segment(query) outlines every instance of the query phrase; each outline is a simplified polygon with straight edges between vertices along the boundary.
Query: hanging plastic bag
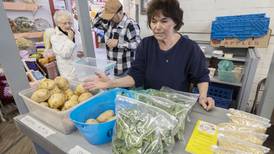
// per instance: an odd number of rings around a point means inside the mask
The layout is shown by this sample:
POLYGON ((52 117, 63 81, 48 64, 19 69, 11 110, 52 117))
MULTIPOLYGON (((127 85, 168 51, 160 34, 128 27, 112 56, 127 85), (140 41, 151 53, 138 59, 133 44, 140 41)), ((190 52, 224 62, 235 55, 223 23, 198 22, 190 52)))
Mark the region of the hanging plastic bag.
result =
POLYGON ((166 112, 156 107, 146 104, 134 99, 119 95, 116 98, 116 122, 115 133, 113 141, 113 153, 125 154, 130 153, 144 154, 155 153, 170 153, 173 148, 175 144, 174 136, 175 134, 174 130, 178 123, 177 119, 166 112))

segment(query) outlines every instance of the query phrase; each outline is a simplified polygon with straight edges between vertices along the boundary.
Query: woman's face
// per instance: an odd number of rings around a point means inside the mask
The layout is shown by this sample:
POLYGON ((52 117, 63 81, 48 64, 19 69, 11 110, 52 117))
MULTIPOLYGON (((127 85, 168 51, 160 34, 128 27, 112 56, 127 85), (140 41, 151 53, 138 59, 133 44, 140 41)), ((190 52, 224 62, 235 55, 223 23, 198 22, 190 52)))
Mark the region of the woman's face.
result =
POLYGON ((69 17, 61 17, 60 23, 58 25, 62 30, 66 32, 72 29, 72 23, 73 25, 71 18, 69 17))
POLYGON ((162 13, 162 12, 159 11, 156 15, 152 17, 150 24, 150 27, 153 33, 155 38, 158 40, 164 40, 168 38, 168 36, 169 36, 175 33, 174 27, 176 26, 175 22, 169 17, 165 17, 162 13))

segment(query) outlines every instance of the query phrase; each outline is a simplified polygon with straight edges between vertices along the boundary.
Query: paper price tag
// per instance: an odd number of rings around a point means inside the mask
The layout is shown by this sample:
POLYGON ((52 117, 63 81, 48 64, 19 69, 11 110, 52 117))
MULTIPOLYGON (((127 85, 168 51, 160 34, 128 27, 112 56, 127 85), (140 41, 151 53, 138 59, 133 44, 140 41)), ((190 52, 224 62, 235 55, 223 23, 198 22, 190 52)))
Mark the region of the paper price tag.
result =
POLYGON ((92 154, 83 148, 77 145, 75 147, 70 150, 69 150, 68 154, 92 154))
POLYGON ((37 120, 29 116, 26 116, 20 120, 23 123, 29 127, 42 136, 46 138, 47 137, 51 135, 57 133, 51 129, 37 120))

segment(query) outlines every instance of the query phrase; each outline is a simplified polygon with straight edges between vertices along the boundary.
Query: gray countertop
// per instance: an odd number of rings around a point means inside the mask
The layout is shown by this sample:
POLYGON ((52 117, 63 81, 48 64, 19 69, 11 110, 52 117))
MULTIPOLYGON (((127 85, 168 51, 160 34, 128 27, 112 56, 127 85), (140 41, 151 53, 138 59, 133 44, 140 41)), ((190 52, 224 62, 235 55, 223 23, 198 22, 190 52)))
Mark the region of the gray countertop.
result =
MULTIPOLYGON (((112 151, 111 147, 111 143, 102 145, 93 145, 87 142, 81 135, 78 131, 73 132, 72 134, 66 135, 59 132, 53 128, 46 126, 48 127, 56 132, 56 133, 45 138, 21 121, 21 119, 27 116, 33 117, 29 114, 23 114, 25 115, 20 115, 14 118, 15 121, 19 129, 34 142, 39 145, 48 152, 56 154, 66 153, 77 145, 83 148, 93 154, 108 154, 112 151)), ((188 141, 197 120, 201 120, 212 123, 216 124, 222 122, 227 122, 228 120, 226 115, 227 110, 221 108, 215 107, 212 111, 208 112, 202 109, 200 105, 196 104, 193 109, 190 115, 186 124, 186 129, 184 137, 186 142, 177 142, 173 150, 173 154, 177 154, 188 153, 184 151, 187 141, 188 141)))

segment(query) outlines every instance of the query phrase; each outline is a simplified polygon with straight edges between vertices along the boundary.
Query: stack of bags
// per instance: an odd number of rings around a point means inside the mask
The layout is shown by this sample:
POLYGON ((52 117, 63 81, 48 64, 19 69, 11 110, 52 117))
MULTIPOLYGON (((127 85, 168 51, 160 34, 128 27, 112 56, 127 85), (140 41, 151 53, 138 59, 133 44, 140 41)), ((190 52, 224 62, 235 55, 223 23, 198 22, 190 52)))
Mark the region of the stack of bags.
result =
POLYGON ((266 132, 267 128, 271 126, 270 121, 268 119, 255 115, 246 112, 233 109, 228 109, 229 113, 227 115, 231 121, 228 123, 222 123, 217 125, 219 133, 218 140, 218 146, 213 147, 213 151, 218 154, 226 152, 229 153, 241 154, 244 153, 261 154, 268 153, 270 149, 266 147, 262 146, 262 145, 267 138, 266 132))
POLYGON ((192 97, 187 94, 172 92, 149 89, 150 90, 132 91, 116 97, 116 132, 113 141, 113 153, 125 154, 128 153, 144 154, 153 153, 171 153, 176 141, 183 141, 183 137, 185 129, 185 125, 188 114, 197 100, 198 97, 192 97))

